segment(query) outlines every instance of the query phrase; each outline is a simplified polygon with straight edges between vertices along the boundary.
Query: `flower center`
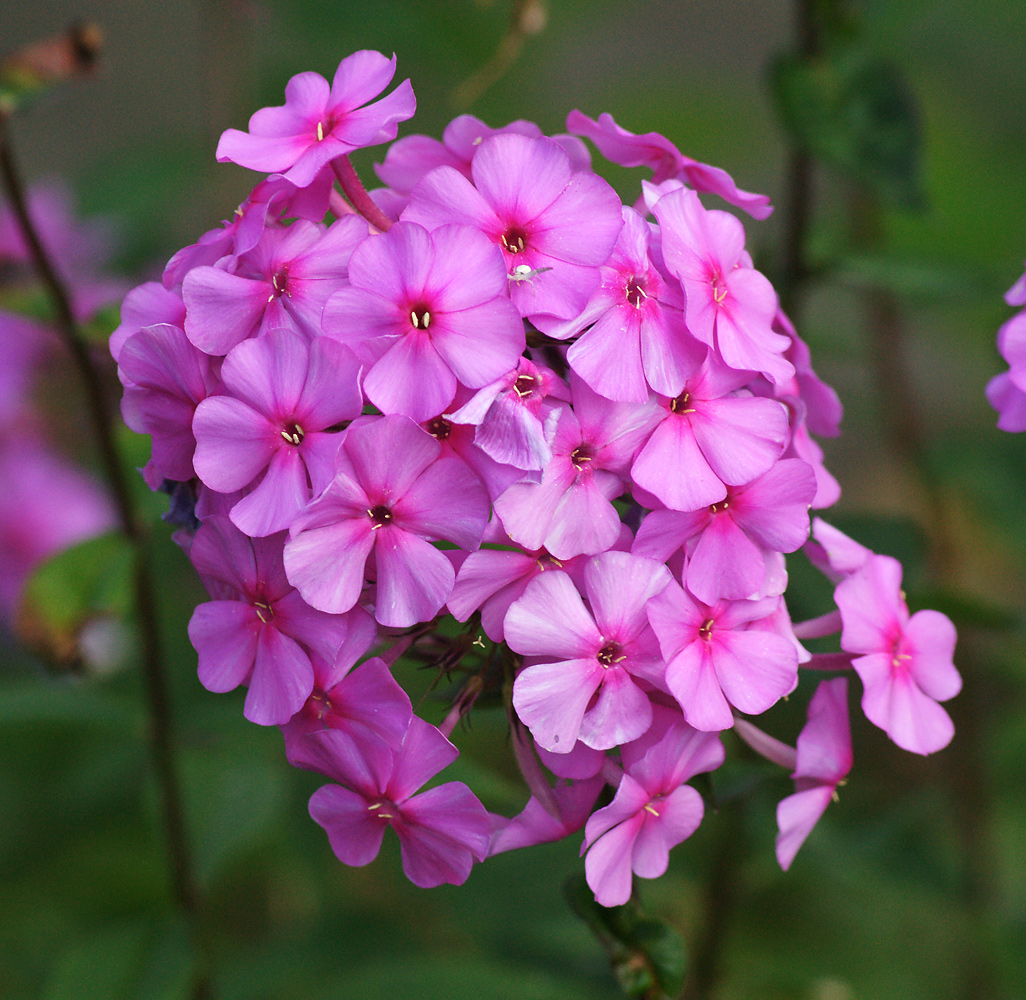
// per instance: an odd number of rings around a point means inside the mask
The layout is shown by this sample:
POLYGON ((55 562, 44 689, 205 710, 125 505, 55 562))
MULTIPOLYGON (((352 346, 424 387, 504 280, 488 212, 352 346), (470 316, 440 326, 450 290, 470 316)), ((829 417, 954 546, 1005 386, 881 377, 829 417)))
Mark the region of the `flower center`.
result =
POLYGON ((722 304, 728 293, 728 288, 723 279, 721 272, 717 268, 710 273, 709 278, 714 300, 717 304, 722 304))
POLYGON ((430 421, 426 426, 426 430, 435 438, 439 440, 444 440, 448 439, 452 431, 452 424, 443 417, 439 416, 430 421))
POLYGON ((648 297, 643 284, 641 280, 636 277, 632 276, 627 283, 625 290, 626 301, 632 306, 636 308, 640 308, 644 299, 648 297))
POLYGON ((703 622, 699 630, 699 637, 708 643, 711 639, 711 634, 715 625, 715 621, 710 618, 703 622))
POLYGON ((670 402, 670 411, 675 414, 684 415, 695 412, 695 408, 690 406, 691 400, 690 392, 684 391, 670 402))
POLYGON ((386 506, 380 504, 368 509, 367 513, 374 523, 372 530, 388 525, 393 521, 394 516, 392 511, 386 506))
POLYGON ((254 607, 261 622, 265 623, 270 623, 274 616, 273 610, 270 605, 264 602, 255 602, 253 606, 254 607))
POLYGON ((367 805, 367 811, 381 820, 387 822, 394 818, 397 811, 395 805, 389 800, 385 799, 381 799, 367 805))
POLYGON ((711 514, 717 514, 726 511, 729 507, 729 499, 725 499, 721 501, 710 505, 709 510, 711 514))
POLYGON ((273 292, 272 299, 276 297, 280 298, 282 295, 290 294, 288 290, 288 274, 286 269, 283 267, 275 271, 272 277, 271 281, 273 292))
POLYGON ((431 322, 431 313, 423 303, 419 303, 411 309, 410 318, 411 323, 415 329, 428 329, 431 322))
POLYGON ((570 456, 570 460, 573 466, 580 472, 583 468, 585 463, 590 462, 594 459, 587 445, 582 445, 576 449, 570 456))
POLYGON ((281 435, 287 443, 294 446, 298 446, 302 443, 305 433, 301 426, 296 423, 291 423, 282 428, 281 435))
POLYGON ((520 398, 527 398, 533 394, 536 384, 539 381, 537 377, 527 374, 519 375, 512 388, 520 398))
POLYGON ((596 655, 596 659, 602 664, 604 668, 608 668, 626 659, 626 655, 622 653, 622 648, 620 644, 616 642, 610 642, 601 648, 596 655))
POLYGON ((563 563, 544 549, 539 552, 536 562, 541 572, 545 571, 552 568, 562 568, 563 563))
POLYGON ((516 227, 512 227, 503 234, 501 238, 501 242, 505 250, 511 254, 517 254, 523 252, 526 246, 527 233, 523 230, 516 227))

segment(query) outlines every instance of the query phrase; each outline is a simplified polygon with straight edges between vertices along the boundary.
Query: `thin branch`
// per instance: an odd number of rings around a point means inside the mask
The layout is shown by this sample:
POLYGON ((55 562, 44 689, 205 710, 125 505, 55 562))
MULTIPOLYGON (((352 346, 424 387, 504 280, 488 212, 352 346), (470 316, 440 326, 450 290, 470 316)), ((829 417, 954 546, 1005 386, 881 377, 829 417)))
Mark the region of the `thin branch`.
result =
MULTIPOLYGON (((149 704, 151 749, 161 793, 171 879, 179 906, 194 922, 199 913, 199 900, 187 843, 180 786, 174 759, 171 719, 157 619, 155 593, 146 550, 146 537, 139 525, 130 492, 121 467, 100 378, 90 356, 88 346, 75 319, 69 295, 37 231, 29 213, 24 188, 15 162, 6 115, 0 113, 0 174, 36 270, 54 305, 57 330, 71 355, 84 387, 90 424, 98 445, 103 473, 113 493, 121 530, 136 550, 134 588, 142 645, 142 660, 149 704)), ((203 979, 194 988, 196 1000, 209 996, 209 988, 203 979)))
POLYGON ((468 107, 501 79, 515 63, 527 38, 543 31, 547 23, 547 4, 542 0, 514 0, 507 29, 491 59, 460 84, 453 92, 453 104, 458 108, 468 107))

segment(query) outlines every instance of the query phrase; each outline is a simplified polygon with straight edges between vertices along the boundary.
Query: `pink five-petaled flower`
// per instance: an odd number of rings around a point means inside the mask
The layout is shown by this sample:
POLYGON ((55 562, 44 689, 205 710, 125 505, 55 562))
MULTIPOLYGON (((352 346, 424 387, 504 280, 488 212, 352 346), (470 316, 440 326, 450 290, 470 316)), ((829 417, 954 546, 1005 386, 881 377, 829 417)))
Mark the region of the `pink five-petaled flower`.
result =
POLYGON ((686 721, 699 730, 725 730, 733 725, 731 705, 748 714, 761 714, 797 685, 798 652, 793 642, 759 624, 777 612, 781 598, 774 597, 753 601, 719 601, 711 606, 699 601, 673 581, 648 604, 648 615, 666 663, 666 685, 681 706, 686 721))
POLYGON ((391 826, 399 838, 404 872, 415 885, 425 889, 445 883, 463 884, 475 860, 482 861, 488 852, 490 827, 487 811, 463 782, 448 782, 419 794, 413 794, 428 780, 457 758, 458 751, 435 727, 413 715, 402 746, 393 750, 384 741, 368 736, 357 741, 347 733, 330 730, 305 737, 306 746, 296 750, 295 764, 335 779, 340 785, 323 785, 310 799, 309 810, 313 819, 326 830, 334 853, 345 864, 358 867, 369 863, 378 855, 386 827, 391 826))
POLYGON ((215 600, 197 606, 187 629, 199 656, 199 680, 209 691, 226 692, 245 682, 249 687, 243 712, 248 720, 263 725, 284 724, 301 708, 313 689, 314 677, 311 654, 330 663, 346 637, 348 621, 343 616, 326 614, 308 607, 286 580, 281 559, 284 535, 249 540, 224 516, 212 516, 200 527, 191 546, 189 556, 215 600))
POLYGON ((646 619, 645 608, 650 599, 672 581, 668 569, 656 562, 620 552, 607 552, 595 557, 584 569, 584 591, 590 603, 590 613, 569 576, 561 571, 546 572, 533 580, 507 613, 503 632, 511 649, 540 661, 526 667, 515 680, 513 706, 540 746, 554 753, 570 753, 578 739, 596 749, 607 749, 637 738, 649 728, 652 716, 648 695, 635 682, 635 676, 659 685, 662 673, 657 644, 646 619))
POLYGON ((549 420, 555 404, 545 401, 549 396, 569 400, 569 394, 563 381, 547 368, 540 367, 522 356, 516 367, 476 393, 469 401, 448 416, 454 424, 470 424, 476 427, 474 443, 494 461, 527 471, 543 470, 552 457, 549 438, 555 429, 555 419, 549 420))
POLYGON ((303 707, 281 728, 288 758, 292 763, 298 744, 302 755, 302 745, 309 734, 329 729, 346 731, 357 740, 371 736, 377 737, 394 749, 401 747, 412 713, 410 698, 392 676, 388 667, 380 657, 374 657, 353 670, 353 663, 377 638, 377 626, 372 617, 360 607, 345 614, 350 629, 332 664, 318 658, 313 661, 315 679, 312 692, 303 707))
POLYGON ((184 482, 195 476, 193 462, 196 445, 192 425, 197 404, 218 389, 221 383, 214 373, 213 359, 197 349, 179 327, 164 323, 155 323, 132 334, 122 346, 118 359, 119 373, 125 388, 120 409, 126 425, 138 433, 151 435, 151 458, 142 472, 146 482, 156 490, 165 479, 184 482))
POLYGON ((696 161, 682 154, 675 145, 659 133, 653 132, 636 135, 624 129, 607 113, 601 114, 597 122, 577 110, 569 112, 566 122, 568 133, 589 137, 607 160, 625 167, 648 166, 653 172, 652 183, 659 184, 670 179, 677 179, 688 184, 697 191, 715 194, 761 221, 773 212, 768 196, 741 191, 726 171, 696 161))
POLYGON ((624 226, 610 257, 601 270, 602 282, 579 317, 545 332, 559 340, 581 334, 566 354, 569 365, 592 389, 611 400, 645 402, 651 389, 673 397, 683 389, 685 379, 694 373, 704 359, 705 349, 688 333, 684 321, 684 301, 677 283, 665 280, 649 257, 650 227, 634 209, 623 208, 624 226))
POLYGON ((684 390, 673 399, 661 398, 657 425, 635 458, 630 472, 635 484, 673 510, 694 511, 727 499, 727 486, 743 486, 769 470, 779 458, 788 438, 788 416, 786 408, 778 401, 737 392, 746 380, 746 376, 727 368, 710 352, 701 368, 685 382, 684 390))
POLYGON ((262 332, 284 327, 311 338, 320 332, 321 317, 326 299, 344 283, 346 268, 355 247, 369 235, 367 223, 358 216, 344 216, 327 229, 306 220, 298 220, 287 228, 273 227, 266 229, 255 247, 226 270, 225 260, 218 266, 197 266, 190 270, 183 280, 182 293, 188 311, 184 327, 191 341, 206 353, 223 356, 241 341, 262 332))
POLYGON ((797 759, 793 776, 796 792, 778 803, 777 821, 780 832, 776 842, 776 855, 781 866, 786 872, 800 848, 851 769, 853 761, 847 703, 847 679, 842 677, 820 683, 808 707, 808 720, 797 740, 797 759))
POLYGON ((249 120, 249 133, 229 128, 222 134, 216 153, 217 162, 231 162, 266 173, 279 173, 300 188, 308 186, 327 162, 356 150, 395 139, 398 123, 412 117, 417 106, 409 80, 404 81, 390 95, 372 104, 366 105, 386 87, 394 76, 396 62, 377 52, 363 49, 343 59, 330 86, 318 73, 304 72, 291 78, 285 89, 286 105, 260 109, 249 120))
POLYGON ((961 679, 952 661, 956 638, 955 627, 947 616, 935 610, 921 610, 911 617, 901 590, 902 564, 888 556, 872 555, 862 567, 835 587, 835 600, 842 616, 841 648, 857 655, 851 663, 865 686, 861 705, 868 719, 885 731, 900 748, 927 755, 946 746, 953 736, 953 723, 937 702, 952 698, 961 690, 961 679))
POLYGON ((592 173, 575 173, 570 158, 554 140, 507 133, 483 140, 471 164, 473 185, 453 167, 441 166, 430 172, 415 188, 402 218, 433 229, 453 221, 479 229, 502 250, 508 275, 523 267, 539 273, 530 281, 516 281, 509 291, 513 302, 523 316, 569 319, 579 314, 599 281, 599 267, 608 259, 622 225, 620 200, 606 182, 592 173))
POLYGON ((742 487, 729 487, 724 500, 693 512, 653 511, 642 522, 632 549, 633 553, 664 562, 676 549, 684 546, 689 557, 686 580, 688 589, 698 598, 710 604, 720 598, 737 599, 759 597, 781 592, 787 577, 777 580, 776 563, 770 554, 796 551, 809 537, 809 505, 815 494, 816 482, 812 467, 796 458, 778 461, 769 471, 742 487), (769 590, 776 581, 781 589, 769 590))
POLYGON ((513 485, 495 501, 494 509, 509 536, 526 549, 546 549, 559 560, 582 554, 596 554, 611 548, 620 533, 621 521, 611 501, 623 493, 626 471, 637 449, 660 417, 654 398, 643 404, 613 402, 595 393, 571 371, 573 407, 562 407, 551 445, 554 456, 544 470, 540 483, 523 482, 513 485))
POLYGON ((287 529, 300 509, 327 485, 334 473, 334 458, 339 446, 338 425, 359 415, 363 404, 358 383, 359 365, 349 350, 325 337, 317 337, 309 347, 299 335, 283 329, 237 345, 225 359, 221 372, 227 394, 208 397, 197 406, 192 428, 197 441, 194 462, 197 476, 210 488, 225 494, 246 488, 257 476, 264 475, 256 487, 231 508, 231 520, 245 533, 256 538, 287 529))
POLYGON ((776 293, 766 277, 751 267, 744 250, 745 231, 739 220, 725 211, 705 210, 693 191, 682 188, 662 196, 652 209, 659 221, 666 267, 681 281, 687 302, 686 321, 691 334, 717 351, 730 368, 764 373, 776 385, 792 379, 796 370, 782 355, 790 346, 790 339, 772 330, 778 304, 776 293))
POLYGON ((374 554, 377 577, 376 619, 383 625, 402 628, 432 618, 444 604, 456 579, 452 562, 427 540, 444 538, 464 549, 476 549, 488 519, 488 497, 479 479, 464 462, 454 457, 438 458, 442 446, 426 432, 404 416, 383 416, 350 427, 336 457, 336 473, 328 488, 294 519, 284 557, 288 577, 312 606, 335 613, 345 612, 360 600, 368 557, 374 554))
POLYGON ((500 251, 476 230, 456 225, 443 226, 430 233, 413 223, 397 223, 386 233, 367 240, 356 249, 348 266, 351 286, 337 291, 325 304, 323 320, 324 333, 350 346, 366 365, 363 387, 368 400, 387 414, 399 413, 420 422, 438 415, 452 402, 458 381, 472 389, 483 387, 515 367, 525 344, 523 325, 517 311, 506 296, 506 275, 500 251))
POLYGON ((642 878, 657 878, 667 870, 670 849, 690 836, 700 824, 705 809, 699 792, 683 783, 699 773, 715 770, 724 762, 724 747, 717 736, 698 731, 685 723, 676 712, 656 705, 653 729, 639 740, 624 747, 622 753, 625 770, 612 803, 596 811, 587 822, 582 853, 587 850, 586 879, 601 906, 624 905, 631 895, 632 872, 642 878))

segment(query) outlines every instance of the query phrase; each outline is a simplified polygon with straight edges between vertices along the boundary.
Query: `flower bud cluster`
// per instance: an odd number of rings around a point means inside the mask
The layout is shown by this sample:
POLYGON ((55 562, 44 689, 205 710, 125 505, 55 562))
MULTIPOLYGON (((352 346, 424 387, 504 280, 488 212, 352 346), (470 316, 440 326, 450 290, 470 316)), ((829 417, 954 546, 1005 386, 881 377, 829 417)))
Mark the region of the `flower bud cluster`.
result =
POLYGON ((406 873, 419 886, 461 881, 487 855, 584 831, 588 882, 604 906, 626 901, 634 874, 651 879, 666 870, 669 851, 700 825, 704 801, 688 780, 723 763, 722 732, 731 728, 760 752, 794 772, 799 791, 781 805, 780 863, 787 865, 851 765, 845 678, 824 683, 795 751, 748 722, 796 689, 800 668, 859 672, 867 715, 902 746, 926 754, 948 743, 951 723, 937 703, 957 691, 951 623, 935 612, 908 615, 897 565, 820 524, 810 555, 837 583, 838 612, 805 624, 805 636, 841 631, 842 653, 817 659, 804 649, 786 608, 786 556, 807 545, 810 509, 832 505, 840 492, 812 435, 837 434, 841 404, 818 378, 768 279, 753 267, 739 218, 703 204, 701 193, 764 219, 769 199, 739 190, 726 173, 684 157, 664 136, 627 133, 610 118, 570 113, 566 135, 548 137, 528 121, 493 130, 469 115, 451 122, 440 141, 414 134, 392 143, 376 171, 386 186, 367 193, 347 158, 352 150, 392 141, 415 107, 408 80, 376 102, 394 75, 394 59, 364 51, 344 59, 331 84, 312 72, 291 79, 284 106, 257 111, 247 132, 226 131, 217 158, 268 173, 228 222, 174 256, 163 279, 130 292, 111 344, 124 386, 124 420, 154 441, 146 482, 169 489, 193 530, 180 536, 211 595, 189 624, 203 685, 215 692, 247 685, 246 718, 282 727, 289 761, 333 779, 309 803, 341 861, 359 866, 376 857, 386 825, 398 834, 406 873), (517 763, 532 797, 512 820, 489 813, 460 781, 417 791, 458 755, 448 736, 477 701, 505 704, 517 763), (464 679, 441 726, 420 720, 389 668, 407 654, 464 679), (652 171, 630 207, 593 171, 586 138, 611 162, 652 171))

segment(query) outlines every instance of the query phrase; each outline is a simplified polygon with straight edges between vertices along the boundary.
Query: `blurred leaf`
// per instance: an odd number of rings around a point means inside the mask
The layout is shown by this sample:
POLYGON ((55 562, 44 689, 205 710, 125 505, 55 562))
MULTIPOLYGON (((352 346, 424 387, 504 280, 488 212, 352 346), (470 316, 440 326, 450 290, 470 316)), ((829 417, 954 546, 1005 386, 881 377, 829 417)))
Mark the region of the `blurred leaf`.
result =
POLYGON ((68 548, 47 560, 33 572, 18 610, 16 630, 22 642, 60 670, 110 672, 127 662, 132 646, 132 637, 122 624, 132 608, 134 554, 131 544, 120 533, 108 533, 68 548))
POLYGON ((194 974, 195 961, 186 929, 179 918, 169 918, 153 924, 139 922, 105 929, 69 947, 56 961, 42 1000, 178 1000, 189 996, 194 974))
POLYGON ((974 625, 1005 632, 1011 631, 1020 625, 1020 617, 1012 612, 989 601, 977 594, 952 588, 928 587, 908 591, 907 599, 911 609, 930 608, 943 612, 959 627, 974 625))
POLYGON ((414 997, 418 1000, 449 1000, 453 998, 472 997, 476 1000, 588 1000, 596 995, 592 990, 568 977, 555 976, 509 961, 500 961, 481 956, 462 956, 455 960, 447 955, 423 954, 386 959, 347 968, 343 982, 315 994, 317 1000, 364 1000, 369 997, 414 997))
POLYGON ((233 747, 184 752, 182 758, 187 812, 195 840, 195 861, 199 879, 207 884, 225 866, 241 854, 264 843, 284 813, 286 805, 286 765, 283 759, 253 759, 250 743, 241 741, 233 747))
POLYGON ((885 200, 909 208, 921 209, 925 203, 920 176, 921 129, 915 99, 899 67, 855 43, 840 44, 819 57, 784 56, 777 59, 771 71, 771 84, 783 124, 801 145, 826 163, 844 171, 885 200))
POLYGON ((933 303, 939 300, 958 301, 976 301, 990 289, 990 284, 981 273, 974 273, 961 268, 887 255, 845 257, 833 263, 829 270, 829 276, 856 289, 869 290, 887 290, 900 295, 933 303))
POLYGON ((35 611, 57 630, 65 630, 75 627, 89 617, 99 613, 125 615, 130 607, 132 594, 131 572, 134 556, 131 544, 119 533, 109 533, 76 545, 45 561, 33 574, 28 583, 26 594, 35 611))
POLYGON ((663 921, 644 916, 639 906, 632 900, 623 906, 605 907, 597 902, 583 875, 577 874, 568 879, 564 885, 564 893, 572 909, 591 929, 608 953, 614 973, 626 996, 643 1000, 677 997, 681 992, 687 967, 687 951, 679 933, 663 921))
POLYGON ((0 724, 5 727, 22 723, 68 723, 117 727, 123 733, 138 731, 143 715, 136 698, 116 694, 98 687, 43 680, 35 680, 0 691, 0 724))

